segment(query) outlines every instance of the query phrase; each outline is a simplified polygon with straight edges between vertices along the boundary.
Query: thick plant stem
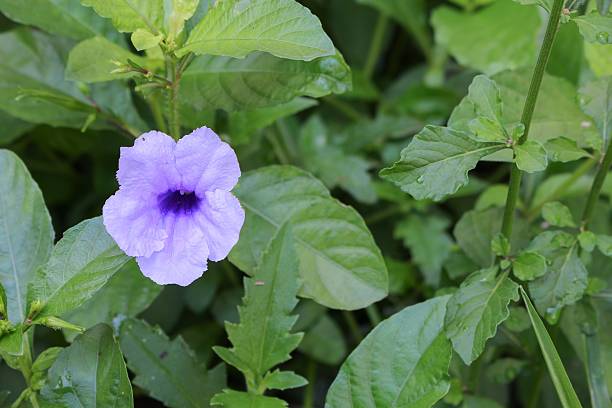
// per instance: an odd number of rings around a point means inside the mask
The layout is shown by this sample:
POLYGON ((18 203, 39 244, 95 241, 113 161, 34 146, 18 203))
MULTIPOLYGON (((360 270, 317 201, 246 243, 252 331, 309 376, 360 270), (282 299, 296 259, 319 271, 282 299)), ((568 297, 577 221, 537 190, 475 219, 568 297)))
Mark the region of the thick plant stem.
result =
MULTIPOLYGON (((543 43, 541 48, 533 74, 521 118, 521 122, 525 127, 524 133, 520 138, 517 143, 522 144, 527 141, 540 87, 542 82, 547 63, 550 55, 558 27, 563 5, 563 0, 555 0, 550 14, 543 43)), ((518 200, 521 181, 522 173, 515 164, 513 164, 504 214, 502 228, 502 234, 509 238, 512 233, 514 214, 518 200)))
POLYGON ((167 73, 168 79, 171 83, 168 89, 168 94, 169 124, 171 136, 176 140, 177 140, 181 137, 179 107, 178 95, 180 74, 177 70, 176 61, 169 59, 167 62, 167 73))
POLYGON ((582 223, 581 225, 583 229, 587 229, 600 193, 602 189, 605 179, 612 164, 612 142, 608 144, 607 150, 601 161, 594 179, 582 217, 582 223))

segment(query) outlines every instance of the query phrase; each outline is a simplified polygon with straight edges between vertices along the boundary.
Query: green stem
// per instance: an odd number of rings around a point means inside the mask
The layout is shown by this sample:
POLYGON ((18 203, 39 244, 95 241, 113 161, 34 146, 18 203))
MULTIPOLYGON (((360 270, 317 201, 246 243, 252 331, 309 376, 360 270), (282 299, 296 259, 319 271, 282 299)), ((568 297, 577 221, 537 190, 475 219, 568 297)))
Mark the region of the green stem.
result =
POLYGON ((597 333, 593 333, 589 334, 583 333, 586 357, 585 360, 585 365, 591 398, 593 408, 610 408, 611 406, 609 393, 606 382, 605 374, 602 366, 599 340, 597 333))
POLYGON ((605 179, 612 164, 612 141, 608 145, 607 150, 601 161, 594 179, 582 217, 582 228, 587 229, 593 213, 593 211, 597 202, 604 183, 605 179))
POLYGON ((365 115, 354 109, 351 105, 344 102, 332 96, 327 97, 322 99, 322 100, 338 110, 338 111, 342 113, 348 118, 352 120, 357 121, 361 120, 365 115))
POLYGON ((380 53, 381 53, 385 35, 389 24, 389 20, 383 13, 379 14, 370 46, 366 62, 363 69, 364 75, 367 79, 371 78, 373 74, 380 57, 380 53))
POLYGON ((314 393, 316 378, 317 364, 314 360, 310 359, 308 362, 307 371, 307 376, 308 384, 305 393, 303 403, 303 408, 314 408, 314 393))
POLYGON ((180 118, 179 109, 179 103, 178 98, 180 74, 178 73, 176 61, 169 56, 166 64, 168 80, 172 83, 168 88, 168 100, 169 120, 170 134, 177 141, 181 136, 180 118))
POLYGON ((377 304, 371 304, 366 308, 366 312, 371 323, 372 327, 376 327, 382 320, 380 313, 376 305, 377 304))
MULTIPOLYGON (((524 133, 520 138, 517 143, 522 144, 527 141, 532 120, 541 84, 557 31, 563 5, 563 0, 554 0, 554 3, 549 18, 544 38, 533 74, 521 118, 521 122, 525 127, 524 133)), ((513 224, 514 214, 518 200, 521 181, 522 173, 515 164, 513 164, 510 178, 509 187, 503 219, 502 230, 502 234, 507 237, 511 236, 513 224)))
POLYGON ((363 335, 362 335, 357 322, 352 312, 344 310, 342 311, 344 318, 355 341, 358 345, 363 339, 363 335))

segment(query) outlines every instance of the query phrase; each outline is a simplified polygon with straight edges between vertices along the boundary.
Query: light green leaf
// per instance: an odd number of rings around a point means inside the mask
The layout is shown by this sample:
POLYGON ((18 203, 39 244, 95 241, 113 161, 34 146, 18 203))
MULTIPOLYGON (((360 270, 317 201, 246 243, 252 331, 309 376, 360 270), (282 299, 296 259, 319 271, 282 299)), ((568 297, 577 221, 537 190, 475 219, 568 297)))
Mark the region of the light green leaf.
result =
POLYGON ((328 307, 342 309, 357 309, 362 308, 386 296, 388 283, 386 268, 380 252, 364 222, 355 210, 342 204, 330 197, 328 190, 310 174, 291 166, 270 166, 243 174, 239 183, 234 191, 246 212, 246 219, 239 241, 230 254, 230 260, 243 271, 252 273, 267 245, 285 222, 291 223, 295 242, 295 247, 300 263, 300 275, 303 285, 300 295, 312 299, 328 307))
POLYGON ((26 295, 28 283, 34 279, 36 269, 48 260, 53 245, 54 233, 50 216, 44 202, 41 191, 23 163, 15 154, 7 150, 0 149, 0 255, 0 283, 5 289, 8 306, 8 318, 13 322, 20 322, 24 320, 27 306, 26 295))
POLYGON ((66 69, 66 78, 73 80, 85 82, 95 82, 108 81, 125 78, 129 78, 133 74, 129 73, 113 73, 118 67, 115 62, 126 64, 129 58, 142 66, 152 66, 151 61, 130 52, 124 48, 112 43, 103 37, 95 37, 90 39, 83 41, 73 48, 69 53, 66 69))
POLYGON ((206 15, 192 31, 184 47, 178 51, 179 57, 189 52, 242 58, 255 51, 267 52, 281 58, 309 61, 319 57, 334 55, 335 51, 333 44, 322 28, 319 20, 305 7, 293 0, 225 0, 216 2, 206 15))
POLYGON ((211 406, 222 406, 226 408, 242 408, 246 407, 253 408, 284 408, 288 406, 286 402, 280 399, 251 393, 236 391, 227 389, 220 393, 215 395, 211 402, 211 406))
POLYGON ((341 367, 338 375, 329 389, 326 400, 326 408, 354 407, 368 408, 383 407, 430 407, 447 393, 450 387, 449 377, 447 373, 452 355, 451 345, 444 333, 443 325, 446 306, 449 296, 435 298, 413 306, 408 307, 376 326, 351 354, 341 367))
POLYGON ((542 215, 545 221, 546 221, 551 225, 561 227, 575 227, 576 225, 573 219, 573 217, 568 207, 567 207, 560 202, 556 201, 552 202, 548 202, 542 206, 542 215))
POLYGON ((525 251, 518 255, 512 262, 513 274, 519 279, 523 281, 531 281, 544 275, 547 271, 546 258, 536 252, 525 251))
POLYGON ((243 59, 209 56, 196 57, 184 73, 180 87, 181 97, 194 107, 200 109, 214 109, 219 108, 231 111, 265 107, 288 102, 298 96, 320 97, 333 93, 343 93, 351 87, 350 71, 340 54, 315 60, 310 62, 283 60, 264 53, 254 53, 243 59))
MULTIPOLYGON (((161 291, 162 287, 144 276, 134 260, 130 260, 109 279, 107 283, 88 300, 79 307, 61 316, 64 320, 83 327, 90 327, 97 323, 103 322, 110 325, 118 319, 136 316, 149 306, 161 291)), ((65 332, 65 336, 70 339, 74 336, 74 332, 65 332)))
POLYGON ((494 143, 483 143, 472 140, 468 133, 437 126, 428 126, 414 137, 408 146, 402 150, 401 159, 391 167, 383 169, 380 173, 381 177, 394 183, 417 199, 430 198, 437 201, 442 199, 446 196, 454 193, 468 182, 467 173, 474 168, 480 159, 504 148, 504 144, 494 143))
POLYGON ((529 173, 539 172, 545 170, 548 164, 547 153, 543 146, 537 141, 528 140, 522 144, 518 144, 514 146, 515 162, 519 169, 529 173))
POLYGON ((164 0, 80 0, 84 6, 93 7, 96 13, 103 17, 112 19, 113 25, 121 32, 133 32, 139 29, 143 29, 148 30, 156 34, 163 25, 164 15, 164 0))
POLYGON ((612 48, 606 44, 592 43, 587 42, 584 44, 585 56, 592 70, 596 76, 601 77, 609 75, 612 75, 612 48))
POLYGON ((541 20, 536 9, 532 7, 523 7, 510 0, 498 0, 478 11, 469 13, 459 11, 446 6, 439 7, 434 12, 431 19, 435 32, 436 42, 446 47, 449 51, 462 65, 479 70, 489 75, 507 69, 514 69, 532 64, 535 60, 538 35, 541 24, 541 20), (512 46, 500 46, 500 44, 512 44, 512 46))
POLYGON ((591 231, 586 230, 582 231, 578 234, 578 240, 580 245, 582 249, 588 252, 592 252, 597 244, 597 236, 591 231))
POLYGON ((51 367, 57 359, 58 355, 63 351, 63 347, 50 347, 39 354, 38 356, 32 365, 32 370, 31 385, 33 389, 41 390, 45 386, 48 372, 51 367))
POLYGON ((597 235, 597 246, 600 251, 605 255, 610 257, 611 255, 612 257, 612 236, 601 235, 597 235))
MULTIPOLYGON (((563 136, 575 141, 579 147, 600 147, 602 138, 598 133, 591 118, 581 110, 576 97, 576 89, 571 83, 564 79, 550 76, 545 74, 538 96, 538 101, 531 124, 529 138, 544 144, 549 140, 563 136)), ((492 77, 500 91, 503 106, 502 119, 503 124, 509 129, 520 122, 531 75, 531 69, 523 69, 515 71, 508 71, 497 74, 492 77)), ((469 131, 469 121, 474 118, 474 105, 468 96, 455 108, 448 122, 448 126, 456 130, 469 131)))
POLYGON ((551 0, 513 0, 519 3, 525 5, 533 5, 535 4, 540 6, 549 12, 552 8, 552 5, 553 1, 551 0))
POLYGON ((573 18, 572 20, 577 24, 581 34, 588 42, 603 44, 612 44, 612 12, 602 16, 598 11, 592 11, 591 13, 573 18))
POLYGON ((581 404, 576 394, 568 377, 560 357, 542 321, 533 306, 527 294, 521 286, 520 292, 527 309, 528 313, 542 352, 550 375, 562 405, 565 408, 580 408, 581 404))
POLYGON ((250 136, 257 131, 271 125, 280 119, 297 113, 317 105, 317 101, 309 98, 298 97, 288 102, 263 108, 234 112, 230 113, 228 118, 229 132, 233 144, 239 144, 246 143, 250 140, 250 136))
POLYGON ((329 315, 325 314, 318 319, 314 325, 306 330, 303 339, 298 348, 300 352, 305 354, 316 361, 325 364, 335 366, 341 363, 347 353, 347 345, 342 331, 336 322, 329 315))
MULTIPOLYGON (((24 349, 24 341, 23 328, 20 324, 15 326, 12 331, 3 335, 0 335, 0 356, 10 365, 8 360, 12 357, 22 356, 24 349)), ((15 369, 19 369, 16 366, 15 369)))
POLYGON ((80 223, 65 232, 63 237, 55 246, 48 262, 36 272, 36 277, 29 285, 27 298, 30 305, 34 300, 42 302, 44 308, 36 317, 36 321, 46 316, 60 316, 80 306, 96 294, 119 269, 128 262, 129 258, 120 250, 105 229, 101 217, 97 217, 80 223))
POLYGON ((478 271, 468 277, 461 285, 459 289, 448 302, 445 320, 445 330, 448 337, 452 342, 454 350, 459 354, 464 362, 469 365, 483 352, 487 340, 495 336, 498 325, 508 318, 509 314, 508 306, 511 301, 519 301, 518 285, 508 278, 508 271, 497 276, 498 267, 493 267, 478 271))
MULTIPOLYGON (((453 233, 458 245, 465 253, 470 258, 478 265, 482 268, 490 267, 493 263, 494 257, 491 246, 492 239, 500 232, 503 216, 503 209, 498 207, 494 207, 483 210, 474 210, 466 212, 456 224, 453 233)), ((524 220, 517 218, 513 230, 510 245, 513 250, 518 251, 526 244, 525 240, 528 239, 528 226, 524 220)))
POLYGON ((581 158, 588 157, 590 156, 588 152, 578 147, 576 141, 565 137, 561 137, 548 140, 544 146, 549 160, 551 161, 564 163, 577 160, 581 158))
POLYGON ((9 18, 22 24, 35 26, 53 34, 69 37, 78 40, 89 38, 95 36, 103 36, 115 40, 119 37, 114 28, 110 23, 97 15, 93 10, 82 6, 78 0, 0 0, 0 11, 9 18))
POLYGON ((302 338, 303 333, 290 333, 297 317, 291 313, 297 303, 297 294, 300 286, 298 270, 299 266, 292 233, 288 226, 283 226, 278 232, 262 255, 261 261, 253 272, 253 276, 244 280, 245 293, 242 304, 238 307, 240 319, 239 324, 227 322, 225 326, 232 348, 214 347, 215 351, 221 358, 241 371, 244 375, 250 387, 257 389, 261 386, 259 382, 270 369, 290 359, 290 354, 298 345, 302 338))
POLYGON ((506 257, 510 255, 511 246, 510 242, 506 236, 501 233, 496 234, 491 242, 491 249, 493 253, 497 256, 502 257, 506 257))
POLYGON ((163 39, 163 34, 158 34, 156 35, 147 30, 143 29, 137 29, 131 36, 131 41, 135 48, 140 51, 150 49, 158 46, 163 39))
MULTIPOLYGON (((182 32, 186 21, 192 17, 196 11, 200 2, 199 0, 171 0, 169 4, 166 0, 164 3, 164 20, 167 36, 168 43, 172 44, 182 32)), ((203 3, 207 3, 211 0, 201 0, 201 1, 203 3)))
POLYGON ((447 219, 436 216, 428 216, 417 214, 412 214, 397 224, 393 232, 395 239, 402 239, 406 247, 410 249, 413 262, 418 265, 425 278, 425 282, 429 285, 436 287, 439 285, 441 276, 442 266, 450 254, 453 244, 452 240, 446 231, 449 227, 449 223, 447 219), (423 239, 426 235, 427 239, 423 239))
POLYGON ((298 375, 291 371, 284 371, 277 370, 268 373, 263 379, 263 383, 267 389, 274 389, 281 390, 297 388, 302 387, 308 384, 308 381, 302 376, 298 375))
POLYGON ((552 233, 543 233, 535 238, 529 249, 538 252, 552 262, 548 267, 545 275, 529 283, 529 290, 539 312, 549 320, 554 323, 563 307, 573 304, 582 298, 587 286, 588 273, 578 254, 578 246, 574 243, 567 242, 563 235, 554 232, 552 233))
POLYGON ((612 76, 599 79, 588 82, 579 89, 579 98, 580 104, 584 112, 593 118, 602 136, 603 140, 602 146, 606 146, 612 133, 612 76))
POLYGON ((167 406, 173 408, 199 408, 208 407, 212 396, 225 386, 225 366, 221 365, 209 371, 196 357, 194 353, 180 336, 171 341, 159 328, 153 328, 143 321, 135 319, 128 319, 122 323, 120 331, 120 341, 122 350, 127 360, 130 370, 136 374, 133 383, 147 391, 154 398, 162 402, 167 406))
POLYGON ((340 187, 351 194, 358 201, 370 204, 374 203, 377 197, 371 177, 368 171, 371 166, 367 160, 360 156, 347 153, 331 139, 329 131, 319 116, 315 115, 302 125, 299 137, 300 152, 305 168, 321 179, 328 188, 340 187))
POLYGON ((76 338, 72 345, 62 350, 53 364, 48 373, 47 383, 41 391, 40 396, 45 406, 58 407, 82 407, 86 408, 105 407, 111 407, 126 408, 133 407, 132 389, 123 357, 110 327, 101 323, 76 338))

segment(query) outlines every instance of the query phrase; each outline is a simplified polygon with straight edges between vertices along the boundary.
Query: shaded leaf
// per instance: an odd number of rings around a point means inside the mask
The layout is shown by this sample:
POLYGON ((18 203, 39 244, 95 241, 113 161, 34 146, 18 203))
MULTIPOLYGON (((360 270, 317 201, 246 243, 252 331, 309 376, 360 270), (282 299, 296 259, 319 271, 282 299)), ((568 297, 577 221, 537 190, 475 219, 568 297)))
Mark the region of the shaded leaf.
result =
POLYGON ((251 393, 237 391, 226 389, 222 393, 215 395, 211 402, 211 405, 216 406, 222 406, 226 408, 241 408, 245 407, 254 408, 284 408, 288 406, 286 402, 277 398, 264 396, 251 393))

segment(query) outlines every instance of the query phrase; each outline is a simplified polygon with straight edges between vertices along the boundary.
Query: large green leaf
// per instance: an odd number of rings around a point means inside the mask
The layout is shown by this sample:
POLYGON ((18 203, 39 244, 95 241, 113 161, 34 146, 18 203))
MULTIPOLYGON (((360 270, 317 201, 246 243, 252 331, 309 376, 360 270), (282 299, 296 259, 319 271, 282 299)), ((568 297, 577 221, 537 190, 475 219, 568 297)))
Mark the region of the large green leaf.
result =
POLYGON ((590 67, 597 77, 605 76, 612 75, 612 48, 606 44, 602 44, 585 42, 584 47, 585 52, 584 53, 590 67))
POLYGON ((100 16, 112 19, 113 25, 121 32, 132 32, 141 29, 156 33, 163 26, 164 16, 164 0, 80 0, 84 6, 92 7, 100 16))
MULTIPOLYGON (((158 285, 143 275, 134 260, 130 260, 109 279, 107 283, 88 300, 79 307, 65 314, 61 317, 72 323, 86 328, 101 322, 112 324, 115 319, 119 318, 134 317, 143 311, 152 303, 162 290, 162 286, 158 285)), ((73 337, 73 332, 65 332, 66 337, 73 337)))
POLYGON ((349 68, 339 54, 308 62, 283 60, 264 53, 254 53, 243 59, 209 56, 200 56, 193 61, 183 75, 180 89, 181 97, 197 109, 213 109, 220 108, 230 111, 264 107, 288 102, 298 96, 320 97, 333 93, 343 93, 351 87, 351 78, 349 68))
POLYGON ((300 286, 298 258, 294 248, 294 238, 286 223, 278 232, 262 255, 261 261, 253 272, 253 276, 244 280, 245 294, 241 306, 238 307, 240 319, 239 323, 226 322, 225 326, 232 348, 215 347, 215 351, 221 358, 241 371, 244 375, 250 388, 260 389, 262 379, 270 369, 290 359, 290 354, 298 345, 302 339, 303 333, 290 333, 298 315, 291 314, 297 303, 297 294, 300 286))
POLYGON ((93 10, 82 6, 78 0, 31 0, 27 1, 17 0, 0 0, 0 11, 8 17, 23 24, 37 26, 50 33, 68 37, 79 40, 99 35, 111 38, 118 38, 114 27, 107 21, 99 17, 93 10))
POLYGON ((529 283, 528 287, 532 298, 539 312, 550 320, 555 321, 563 307, 573 304, 581 299, 587 287, 588 271, 578 255, 578 243, 567 234, 556 231, 541 233, 530 245, 529 249, 539 253, 547 258, 550 262, 547 268, 547 273, 541 277, 529 283))
POLYGON ((63 237, 56 245, 47 264, 38 270, 35 278, 28 287, 28 302, 38 301, 42 302, 43 310, 38 314, 37 319, 47 316, 60 316, 80 306, 97 293, 118 270, 130 259, 117 246, 114 241, 106 231, 100 216, 82 222, 65 232, 63 237))
POLYGON ((49 213, 46 208, 41 191, 25 166, 17 156, 8 150, 0 150, 0 284, 4 287, 8 301, 8 317, 12 322, 24 321, 27 306, 26 297, 27 285, 34 277, 36 269, 47 261, 53 246, 54 234, 49 213))
POLYGON ((123 357, 110 327, 101 323, 83 334, 78 336, 70 346, 62 350, 48 372, 47 383, 41 391, 40 395, 45 407, 82 408, 110 407, 125 408, 133 407, 132 389, 123 357))
POLYGON ((366 408, 384 407, 389 408, 412 407, 430 407, 447 393, 450 387, 449 379, 447 374, 452 354, 451 346, 444 332, 444 319, 446 307, 449 296, 435 298, 413 306, 408 307, 376 326, 351 354, 341 367, 338 375, 329 389, 326 400, 326 408, 354 407, 366 408))
POLYGON ((498 267, 493 267, 476 272, 468 277, 461 285, 459 289, 448 302, 445 323, 445 329, 448 337, 452 342, 454 348, 466 364, 471 364, 483 352, 487 340, 495 336, 497 326, 507 319, 509 315, 508 307, 511 301, 519 301, 518 285, 509 278, 507 272, 497 275, 498 267))
POLYGON ((357 212, 333 199, 323 184, 306 172, 290 166, 270 166, 243 174, 235 192, 246 212, 246 220, 238 243, 230 254, 230 260, 245 272, 252 273, 264 250, 285 221, 291 223, 297 253, 300 263, 300 275, 304 283, 300 294, 332 308, 345 309, 359 309, 385 297, 387 292, 387 272, 381 254, 365 224, 357 212))
POLYGON ((21 120, 12 116, 5 112, 0 110, 0 146, 9 144, 10 143, 17 139, 22 135, 30 130, 35 127, 35 125, 21 120))
POLYGON ((579 98, 581 106, 585 113, 592 117, 601 133, 605 146, 612 133, 612 77, 606 77, 588 82, 579 89, 579 98))
POLYGON ((277 57, 309 61, 315 58, 333 55, 335 51, 333 44, 324 31, 319 20, 305 7, 293 0, 251 0, 246 2, 238 0, 217 1, 191 33, 185 45, 177 54, 183 55, 189 52, 200 54, 218 55, 242 58, 255 51, 271 53, 277 57))
MULTIPOLYGON (((538 101, 531 124, 529 140, 534 140, 544 143, 549 140, 564 136, 577 142, 580 147, 596 147, 601 145, 601 138, 596 130, 591 119, 582 112, 577 102, 575 86, 563 79, 545 75, 538 97, 538 101)), ((492 77, 500 91, 503 110, 502 115, 502 122, 507 126, 519 123, 525 101, 531 74, 529 70, 519 70, 500 73, 492 77)), ((473 99, 468 95, 453 111, 448 126, 452 128, 465 131, 469 130, 468 123, 474 118, 475 106, 473 99)))
POLYGON ((563 407, 566 408, 581 408, 581 404, 574 390, 558 353, 553 342, 537 312, 533 306, 526 292, 521 287, 520 292, 527 309, 530 319, 543 355, 551 378, 563 407))
POLYGON ((587 41, 602 44, 612 44, 612 13, 608 13, 605 15, 601 15, 598 11, 593 11, 585 15, 579 16, 572 19, 577 24, 581 34, 587 41))
POLYGON ((443 5, 435 10, 432 16, 432 21, 435 31, 436 41, 446 47, 449 51, 462 65, 491 74, 507 69, 514 69, 532 64, 535 60, 538 35, 541 24, 541 20, 535 7, 524 7, 510 0, 498 0, 476 12, 462 12, 443 5))
POLYGON ((415 136, 407 147, 402 150, 400 160, 391 167, 383 169, 380 173, 381 177, 394 183, 417 199, 430 198, 434 200, 440 200, 449 195, 454 193, 468 182, 468 172, 474 168, 480 159, 504 148, 504 143, 488 143, 478 142, 472 139, 469 133, 438 126, 428 126, 415 136))
POLYGON ((193 408, 208 407, 210 399, 225 386, 225 366, 222 365, 208 372, 205 367, 196 357, 194 353, 180 336, 171 341, 159 328, 153 328, 143 321, 135 319, 128 319, 121 324, 120 337, 121 347, 126 357, 130 370, 135 373, 134 384, 144 389, 152 396, 172 408, 193 408))

